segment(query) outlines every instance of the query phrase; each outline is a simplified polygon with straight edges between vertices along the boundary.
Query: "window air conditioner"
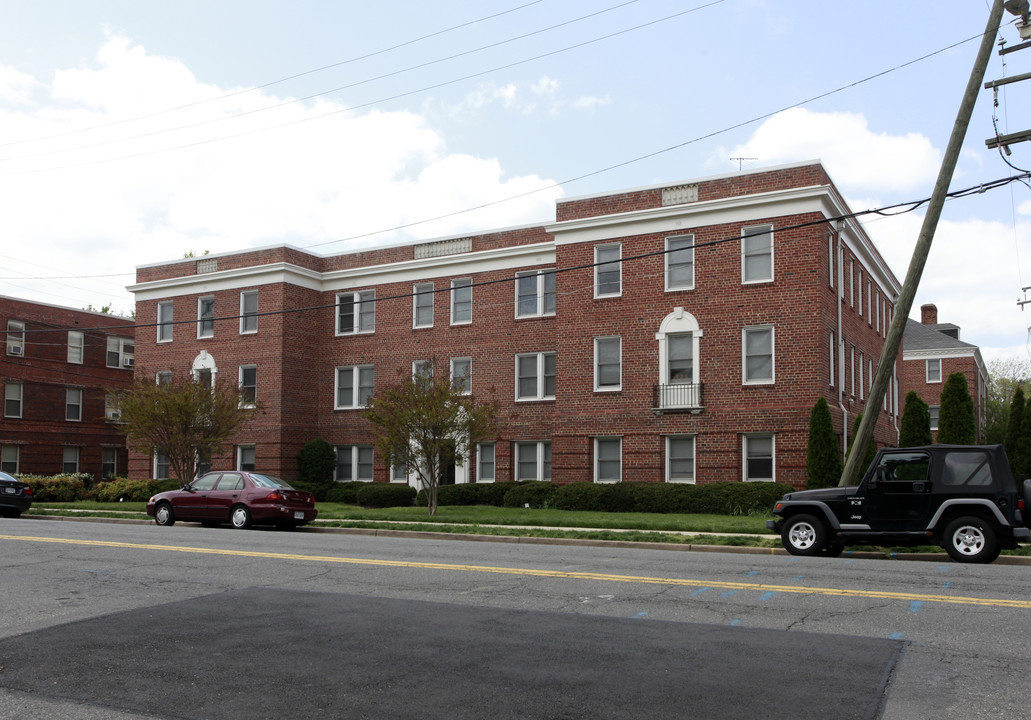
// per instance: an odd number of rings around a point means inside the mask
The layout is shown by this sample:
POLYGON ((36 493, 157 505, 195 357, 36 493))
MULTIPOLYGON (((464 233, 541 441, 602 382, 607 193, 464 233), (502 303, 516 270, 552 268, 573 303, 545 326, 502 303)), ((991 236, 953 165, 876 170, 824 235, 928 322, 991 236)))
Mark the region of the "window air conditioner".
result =
POLYGON ((114 411, 116 412, 113 412, 109 413, 108 418, 112 420, 120 420, 120 412, 114 411))
POLYGON ((13 346, 9 348, 9 355, 17 355, 19 356, 23 354, 23 348, 20 346, 13 346))
POLYGON ((123 366, 126 367, 133 367, 134 365, 134 357, 126 357, 124 358, 123 359, 123 366))

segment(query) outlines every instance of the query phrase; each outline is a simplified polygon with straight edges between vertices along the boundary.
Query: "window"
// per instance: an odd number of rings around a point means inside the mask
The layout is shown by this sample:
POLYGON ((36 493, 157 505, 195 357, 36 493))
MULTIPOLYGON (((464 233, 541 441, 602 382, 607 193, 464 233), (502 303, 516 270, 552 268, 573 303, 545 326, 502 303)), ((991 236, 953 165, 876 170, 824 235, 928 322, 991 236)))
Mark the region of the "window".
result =
POLYGON ((554 315, 556 311, 556 277, 554 271, 530 271, 516 274, 516 317, 538 317, 548 315, 554 315))
POLYGON ((198 338, 205 338, 214 337, 215 297, 211 296, 198 298, 198 319, 197 326, 198 330, 197 335, 198 338))
POLYGON ((472 318, 472 280, 468 278, 451 281, 451 324, 467 324, 471 322, 472 318))
POLYGON ((345 366, 336 368, 336 402, 335 409, 356 408, 365 407, 368 400, 373 394, 374 382, 374 368, 371 364, 362 366, 345 366))
POLYGON ((668 436, 666 440, 666 482, 672 482, 695 483, 695 436, 668 436))
POLYGON ((107 480, 114 480, 117 476, 117 462, 118 452, 116 448, 102 448, 102 454, 101 477, 107 480))
POLYGON ((495 443, 482 443, 477 446, 477 474, 476 478, 477 482, 495 482, 495 443))
POLYGON ((16 445, 5 445, 0 448, 0 471, 6 472, 10 474, 19 474, 20 447, 16 445))
POLYGON ((600 483, 619 482, 621 478, 621 438, 595 438, 595 466, 594 481, 600 483))
POLYGON ((357 292, 340 294, 336 296, 337 310, 337 324, 336 331, 337 335, 375 332, 375 290, 367 290, 357 292))
POLYGON ((245 407, 254 407, 256 404, 256 381, 257 367, 253 364, 239 367, 239 383, 241 395, 241 404, 245 407))
POLYGON ((156 373, 156 384, 161 385, 166 385, 171 384, 172 380, 172 371, 160 371, 156 373))
POLYGON ((414 286, 413 307, 413 328, 432 327, 433 323, 434 302, 433 283, 421 283, 414 286))
POLYGON ((108 336, 106 344, 106 365, 109 367, 120 367, 126 369, 131 369, 134 365, 134 341, 131 339, 108 336))
POLYGON ((666 269, 666 290, 685 290, 694 288, 694 235, 689 235, 666 238, 666 251, 665 255, 666 269))
POLYGON ((833 289, 834 287, 834 273, 835 239, 833 235, 828 235, 828 269, 829 267, 828 279, 829 287, 833 289))
POLYGON ((68 331, 67 363, 82 364, 84 359, 84 333, 81 331, 68 331))
POLYGON ((66 388, 66 421, 81 421, 82 417, 82 411, 83 391, 79 388, 66 388))
POLYGON ((259 294, 257 290, 240 292, 240 334, 247 334, 256 333, 258 328, 258 306, 259 294))
POLYGON ((938 430, 940 409, 940 405, 929 405, 930 424, 930 428, 933 432, 938 430))
POLYGON ((371 482, 373 478, 373 445, 347 445, 336 447, 337 463, 335 480, 340 482, 355 481, 371 482))
POLYGON ((769 384, 774 382, 774 331, 772 327, 765 327, 744 328, 743 333, 743 384, 769 384))
POLYGON ((254 445, 242 445, 237 447, 237 465, 236 469, 240 471, 253 472, 256 466, 256 449, 254 445))
POLYGON ((773 280, 773 225, 761 225, 742 228, 742 283, 768 282, 773 280))
POLYGON ((595 246, 595 298, 618 296, 621 295, 621 245, 618 244, 595 246))
POLYGON ((109 420, 120 420, 120 409, 118 395, 114 393, 109 392, 105 394, 105 418, 109 420))
POLYGON ((774 435, 745 435, 744 440, 744 481, 767 481, 772 482, 774 478, 774 435))
POLYGON ((621 337, 609 337, 607 338, 595 338, 595 391, 621 390, 621 337))
POLYGON ((173 339, 173 301, 158 302, 157 309, 157 342, 171 342, 173 339))
POLYGON ((698 354, 702 333, 694 316, 679 307, 664 318, 655 337, 659 344, 659 385, 658 408, 690 408, 701 407, 701 386, 699 381, 698 354))
POLYGON ((855 282, 854 261, 851 257, 849 260, 849 276, 850 298, 850 307, 855 307, 855 282))
POLYGON ((850 345, 850 396, 855 397, 856 377, 856 367, 855 358, 856 350, 855 345, 850 345))
POLYGON ((391 482, 402 483, 407 483, 409 471, 407 460, 401 459, 394 462, 391 466, 391 482))
POLYGON ((554 399, 555 395, 556 369, 556 354, 551 351, 541 353, 521 354, 516 356, 516 400, 535 400, 554 399))
POLYGON ((74 474, 79 472, 79 458, 80 452, 78 447, 64 447, 63 451, 62 472, 66 474, 74 474))
POLYGON ((835 387, 835 333, 832 331, 829 336, 829 383, 830 387, 835 387))
POLYGON ((471 394, 471 367, 472 359, 468 357, 462 358, 453 358, 451 361, 451 377, 452 385, 463 394, 471 394))
POLYGON ((861 268, 858 271, 858 279, 857 288, 858 300, 857 305, 858 313, 861 317, 863 314, 863 272, 861 268))
POLYGON ((867 286, 867 322, 871 327, 873 324, 873 313, 872 309, 873 299, 872 301, 873 296, 872 281, 868 281, 867 286))
POLYGON ((434 375, 433 361, 429 360, 418 360, 413 361, 412 368, 413 378, 423 377, 432 380, 434 375))
POLYGON ((22 418, 23 394, 23 387, 22 383, 12 382, 14 383, 5 383, 5 396, 4 417, 13 418, 22 418))
POLYGON ((154 478, 159 480, 164 479, 168 479, 170 476, 170 462, 167 454, 157 449, 154 456, 154 478))
POLYGON ((926 383, 942 383, 942 375, 941 358, 936 359, 926 359, 926 383))
POLYGON ((7 324, 7 355, 16 356, 24 356, 25 344, 25 323, 20 321, 9 320, 7 324))
POLYGON ((524 442, 516 443, 516 480, 521 481, 528 480, 551 481, 551 442, 545 442, 524 442))
POLYGON ((863 352, 860 352, 859 357, 858 368, 859 376, 858 380, 860 401, 865 398, 864 375, 864 367, 865 357, 863 352))

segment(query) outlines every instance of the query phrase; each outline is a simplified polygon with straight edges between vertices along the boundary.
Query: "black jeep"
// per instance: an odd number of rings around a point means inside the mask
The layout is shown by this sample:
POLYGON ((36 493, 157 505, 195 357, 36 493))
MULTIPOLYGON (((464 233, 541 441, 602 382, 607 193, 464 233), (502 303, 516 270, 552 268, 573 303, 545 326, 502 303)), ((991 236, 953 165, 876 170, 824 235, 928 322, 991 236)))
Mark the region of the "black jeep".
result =
POLYGON ((887 448, 880 450, 858 486, 828 488, 791 492, 776 503, 773 512, 779 518, 767 522, 768 527, 780 533, 784 547, 795 556, 839 556, 845 545, 872 544, 891 546, 941 545, 956 562, 991 563, 1002 549, 1011 549, 1031 538, 1027 525, 1031 517, 1031 508, 1024 517, 1025 502, 1031 505, 1031 479, 1018 486, 1011 472, 1004 448, 1000 445, 986 446, 933 445, 908 448, 887 448))

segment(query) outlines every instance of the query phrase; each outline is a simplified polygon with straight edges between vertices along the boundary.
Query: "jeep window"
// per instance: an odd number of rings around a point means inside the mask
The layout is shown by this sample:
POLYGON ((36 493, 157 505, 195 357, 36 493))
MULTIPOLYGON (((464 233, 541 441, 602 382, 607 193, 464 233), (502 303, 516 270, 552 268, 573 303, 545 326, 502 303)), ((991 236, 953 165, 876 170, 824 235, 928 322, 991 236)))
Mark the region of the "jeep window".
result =
POLYGON ((942 475, 943 491, 961 492, 967 488, 985 488, 993 485, 993 478, 988 455, 982 452, 973 451, 969 452, 950 452, 946 455, 942 475))
MULTIPOLYGON (((929 456, 924 453, 894 453, 883 456, 876 475, 877 481, 891 484, 898 483, 910 484, 914 482, 922 482, 927 479, 929 467, 929 456)), ((884 489, 890 492, 890 487, 884 489)))

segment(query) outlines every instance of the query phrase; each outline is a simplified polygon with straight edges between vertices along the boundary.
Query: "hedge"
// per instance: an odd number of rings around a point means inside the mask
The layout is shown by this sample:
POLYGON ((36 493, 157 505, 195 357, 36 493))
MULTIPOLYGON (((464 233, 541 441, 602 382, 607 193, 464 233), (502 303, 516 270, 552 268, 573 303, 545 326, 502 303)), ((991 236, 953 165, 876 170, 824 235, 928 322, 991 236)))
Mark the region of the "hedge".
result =
POLYGON ((551 507, 553 498, 560 487, 550 483, 540 482, 518 484, 507 491, 503 497, 505 507, 528 507, 537 509, 551 507))
POLYGON ((413 505, 416 497, 416 490, 408 485, 381 483, 365 483, 357 489, 356 497, 358 505, 369 508, 381 508, 407 506, 413 505))
POLYGON ((22 475, 18 478, 32 487, 34 503, 47 502, 73 502, 90 499, 91 495, 89 488, 83 478, 79 475, 36 476, 32 475, 22 475))
MULTIPOLYGON (((524 483, 504 482, 496 483, 476 483, 448 485, 442 485, 438 487, 438 505, 458 506, 483 505, 500 507, 504 506, 506 492, 524 483)), ((419 490, 416 500, 416 504, 424 507, 428 505, 426 490, 419 490)))
POLYGON ((105 481, 98 484, 96 490, 96 500, 100 502, 110 502, 131 501, 144 502, 157 493, 159 483, 155 480, 133 480, 122 478, 111 481, 105 481))

